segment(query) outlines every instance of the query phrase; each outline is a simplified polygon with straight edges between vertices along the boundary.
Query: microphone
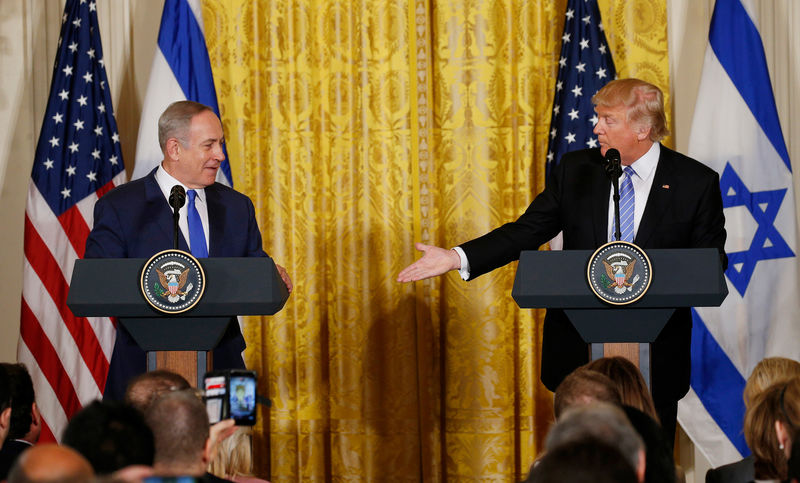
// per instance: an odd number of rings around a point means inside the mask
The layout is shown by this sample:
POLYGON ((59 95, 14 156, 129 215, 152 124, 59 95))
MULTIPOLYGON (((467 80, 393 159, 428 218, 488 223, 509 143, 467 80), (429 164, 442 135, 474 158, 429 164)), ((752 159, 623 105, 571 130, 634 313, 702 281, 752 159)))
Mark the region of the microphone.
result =
POLYGON ((173 209, 173 220, 174 224, 173 241, 174 249, 178 250, 179 244, 179 209, 185 204, 186 198, 186 194, 184 188, 180 185, 176 185, 172 187, 168 200, 170 205, 173 209))
POLYGON ((180 185, 176 185, 172 187, 169 197, 169 203, 172 208, 176 212, 185 204, 186 194, 184 188, 180 185))
POLYGON ((604 163, 604 167, 608 176, 612 177, 612 179, 620 177, 622 173, 621 166, 621 159, 620 154, 618 150, 614 148, 609 148, 605 154, 604 163))

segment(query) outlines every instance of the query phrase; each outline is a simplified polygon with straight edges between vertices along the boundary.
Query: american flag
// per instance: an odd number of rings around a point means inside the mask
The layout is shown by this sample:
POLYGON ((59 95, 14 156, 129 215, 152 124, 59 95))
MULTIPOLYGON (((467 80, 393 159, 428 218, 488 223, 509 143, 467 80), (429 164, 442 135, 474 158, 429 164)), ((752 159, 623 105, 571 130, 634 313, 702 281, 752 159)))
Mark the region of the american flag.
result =
POLYGON ((85 242, 91 228, 93 207, 99 197, 126 179, 104 64, 95 2, 87 0, 67 0, 65 7, 47 107, 36 150, 28 193, 25 219, 23 288, 18 359, 28 367, 34 382, 37 402, 43 417, 42 441, 51 441, 60 436, 69 418, 86 403, 102 396, 116 329, 109 318, 76 318, 65 304, 74 262, 83 256, 85 242))
POLYGON ((596 0, 569 0, 566 13, 550 128, 546 168, 548 174, 566 152, 582 149, 598 147, 597 139, 592 132, 597 120, 591 100, 592 96, 608 82, 616 77, 616 72, 605 35, 598 7, 596 0))

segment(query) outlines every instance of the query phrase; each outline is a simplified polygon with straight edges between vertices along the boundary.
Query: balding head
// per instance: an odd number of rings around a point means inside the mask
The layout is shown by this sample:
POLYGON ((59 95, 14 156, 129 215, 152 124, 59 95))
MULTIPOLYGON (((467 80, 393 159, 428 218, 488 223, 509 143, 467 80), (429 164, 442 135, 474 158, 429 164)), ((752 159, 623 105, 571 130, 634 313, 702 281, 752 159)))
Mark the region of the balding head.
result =
POLYGON ((142 412, 144 414, 156 399, 169 392, 189 389, 191 387, 188 381, 182 376, 176 373, 165 370, 158 370, 141 374, 130 381, 125 394, 125 402, 142 412))
POLYGON ((46 483, 50 482, 69 483, 80 483, 93 481, 94 473, 88 461, 76 451, 68 447, 51 444, 39 444, 22 453, 9 473, 8 483, 46 483))

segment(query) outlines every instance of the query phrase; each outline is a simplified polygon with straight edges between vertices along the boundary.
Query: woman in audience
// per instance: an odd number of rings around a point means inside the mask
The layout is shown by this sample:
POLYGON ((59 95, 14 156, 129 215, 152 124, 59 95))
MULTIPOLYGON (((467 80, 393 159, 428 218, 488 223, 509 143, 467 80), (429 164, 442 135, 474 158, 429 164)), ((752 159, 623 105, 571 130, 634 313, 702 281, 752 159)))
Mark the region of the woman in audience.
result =
POLYGON ((269 483, 264 480, 253 477, 252 442, 251 429, 243 427, 237 427, 236 431, 230 436, 219 443, 215 457, 209 464, 208 472, 218 477, 229 479, 238 483, 269 483))
MULTIPOLYGON (((800 375, 800 362, 791 359, 780 357, 771 357, 764 359, 758 363, 747 380, 743 393, 743 399, 747 411, 755 397, 771 385, 800 375)), ((754 464, 755 458, 753 454, 736 462, 721 466, 715 469, 710 469, 706 474, 706 483, 731 483, 748 482, 754 479, 754 464)), ((772 430, 771 426, 762 428, 756 427, 750 429, 750 437, 754 440, 762 440, 768 437, 757 434, 761 431, 768 433, 772 430)), ((761 474, 771 474, 771 470, 762 470, 761 474)))
POLYGON ((800 422, 800 377, 795 377, 786 381, 774 384, 755 396, 745 413, 745 438, 754 456, 754 477, 756 481, 781 481, 786 479, 788 458, 791 453, 792 442, 791 438, 800 422))
POLYGON ((651 395, 648 390, 644 379, 638 368, 629 360, 619 356, 600 358, 590 362, 584 366, 588 369, 602 373, 611 379, 618 387, 624 405, 631 406, 645 413, 658 423, 659 421, 651 395))

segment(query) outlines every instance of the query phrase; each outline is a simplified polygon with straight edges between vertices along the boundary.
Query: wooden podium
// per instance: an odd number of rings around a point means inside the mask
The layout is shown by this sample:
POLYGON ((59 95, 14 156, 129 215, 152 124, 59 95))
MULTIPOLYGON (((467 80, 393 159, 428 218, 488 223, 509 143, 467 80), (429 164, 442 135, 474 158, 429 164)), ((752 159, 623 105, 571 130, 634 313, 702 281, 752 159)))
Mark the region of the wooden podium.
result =
POLYGON ((652 264, 652 282, 646 294, 636 302, 623 306, 610 305, 600 300, 591 290, 586 273, 589 260, 594 251, 586 250, 542 251, 522 251, 511 295, 521 308, 533 308, 562 309, 581 336, 590 346, 592 360, 605 356, 620 355, 629 359, 638 366, 650 386, 650 344, 656 339, 677 307, 720 306, 728 292, 718 250, 713 248, 697 249, 652 249, 645 251, 652 264))
POLYGON ((202 378, 210 366, 209 353, 219 342, 232 318, 238 315, 273 315, 282 309, 288 297, 287 288, 281 279, 271 258, 265 257, 245 258, 204 258, 199 260, 206 277, 206 286, 202 299, 194 308, 178 315, 166 315, 152 308, 145 300, 140 288, 141 271, 148 259, 81 259, 76 261, 67 301, 68 306, 76 316, 117 317, 136 342, 147 354, 147 370, 166 369, 181 374, 189 381, 197 381, 198 387, 202 387, 202 378))

